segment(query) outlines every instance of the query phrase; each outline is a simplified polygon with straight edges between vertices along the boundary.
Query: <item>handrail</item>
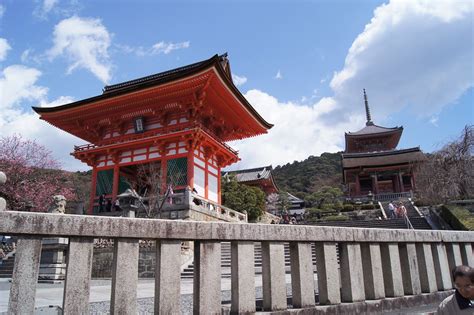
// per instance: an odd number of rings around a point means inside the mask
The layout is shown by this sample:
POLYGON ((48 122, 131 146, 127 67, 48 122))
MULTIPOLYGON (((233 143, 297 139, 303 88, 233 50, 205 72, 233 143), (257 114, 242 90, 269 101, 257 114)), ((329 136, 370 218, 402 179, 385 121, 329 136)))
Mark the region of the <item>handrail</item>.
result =
POLYGON ((378 200, 378 204, 384 218, 385 219, 387 219, 388 218, 386 213, 381 202, 379 201, 378 200))
POLYGON ((406 213, 401 214, 403 215, 403 218, 406 225, 408 229, 409 229, 413 230, 414 228, 411 222, 406 213))

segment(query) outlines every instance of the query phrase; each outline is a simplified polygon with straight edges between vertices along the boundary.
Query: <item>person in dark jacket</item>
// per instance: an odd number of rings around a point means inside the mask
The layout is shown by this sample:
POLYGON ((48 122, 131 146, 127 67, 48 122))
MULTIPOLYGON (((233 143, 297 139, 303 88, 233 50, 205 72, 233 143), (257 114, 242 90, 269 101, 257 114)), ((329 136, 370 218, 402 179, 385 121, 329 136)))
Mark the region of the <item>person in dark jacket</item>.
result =
POLYGON ((458 266, 453 270, 453 274, 455 293, 443 300, 439 306, 436 314, 443 315, 474 314, 474 268, 462 265, 463 266, 458 266))

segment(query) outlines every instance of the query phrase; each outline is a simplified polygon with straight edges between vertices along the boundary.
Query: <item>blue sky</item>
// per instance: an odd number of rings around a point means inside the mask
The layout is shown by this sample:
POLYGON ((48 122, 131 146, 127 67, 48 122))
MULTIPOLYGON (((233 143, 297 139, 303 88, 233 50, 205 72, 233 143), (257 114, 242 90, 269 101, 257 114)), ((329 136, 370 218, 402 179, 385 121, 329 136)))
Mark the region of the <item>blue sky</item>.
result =
POLYGON ((100 94, 103 86, 159 72, 209 58, 214 54, 228 52, 235 83, 250 102, 267 121, 276 124, 266 135, 229 144, 240 151, 241 161, 234 168, 284 164, 326 152, 336 152, 344 148, 344 132, 361 129, 365 122, 362 88, 367 90, 374 123, 388 127, 404 125, 404 132, 399 148, 419 146, 426 152, 431 152, 459 134, 464 125, 474 123, 473 16, 473 1, 368 1, 200 1, 132 1, 0 0, 0 135, 19 133, 48 147, 67 170, 83 170, 88 168, 68 155, 75 145, 83 142, 41 121, 31 110, 31 106, 54 106, 100 94))

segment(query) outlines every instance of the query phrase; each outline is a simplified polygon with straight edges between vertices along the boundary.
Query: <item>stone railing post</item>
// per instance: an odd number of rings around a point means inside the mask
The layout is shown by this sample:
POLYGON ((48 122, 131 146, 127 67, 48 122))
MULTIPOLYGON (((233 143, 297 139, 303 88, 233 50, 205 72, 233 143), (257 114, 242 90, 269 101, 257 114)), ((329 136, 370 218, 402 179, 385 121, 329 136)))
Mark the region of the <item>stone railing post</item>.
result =
POLYGON ((474 266, 474 258, 473 251, 471 243, 464 243, 460 245, 461 247, 461 254, 463 265, 472 266, 474 266))
POLYGON ((11 285, 9 300, 8 314, 33 314, 35 307, 36 284, 38 279, 42 242, 42 236, 35 236, 31 237, 18 237, 17 246, 11 285))
POLYGON ((286 310, 287 306, 285 272, 285 266, 284 247, 283 243, 279 243, 267 241, 262 242, 262 267, 263 301, 263 309, 267 311, 286 310))
POLYGON ((63 308, 63 312, 66 314, 89 314, 89 304, 90 286, 93 252, 93 238, 88 238, 74 237, 69 240, 68 257, 68 262, 66 271, 66 275, 64 287, 63 308))
POLYGON ((433 259, 437 285, 438 290, 445 290, 452 289, 452 285, 448 260, 445 245, 442 243, 435 243, 431 245, 432 249, 433 259))
MULTIPOLYGON (((449 270, 451 271, 457 266, 462 265, 462 259, 460 247, 458 243, 447 243, 446 245, 446 249, 449 267, 449 270)), ((450 273, 451 275, 451 279, 454 283, 451 272, 450 273)))
POLYGON ((365 295, 364 282, 360 244, 356 243, 340 243, 339 252, 341 268, 341 280, 342 284, 341 291, 341 297, 343 302, 356 302, 365 300, 365 295))
POLYGON ((155 304, 154 306, 155 314, 176 314, 180 312, 180 304, 176 302, 180 300, 180 274, 181 242, 174 240, 161 240, 156 242, 155 287, 155 304))
POLYGON ((311 243, 295 242, 291 242, 290 245, 291 272, 292 294, 292 305, 296 308, 304 308, 314 306, 315 304, 314 276, 312 258, 312 252, 311 243))
POLYGON ((137 312, 138 265, 139 247, 138 239, 114 239, 114 258, 113 265, 112 284, 110 308, 111 314, 136 314, 137 312))
POLYGON ((404 295, 403 283, 402 281, 401 272, 400 257, 398 245, 397 243, 381 243, 381 248, 382 266, 385 291, 387 297, 399 297, 404 295))
POLYGON ((424 243, 417 243, 416 246, 417 258, 418 262, 420 279, 421 285, 421 289, 423 293, 431 293, 437 291, 436 277, 434 265, 433 256, 430 244, 424 243))
POLYGON ((332 242, 315 242, 317 274, 319 291, 319 303, 324 305, 327 304, 341 304, 340 285, 340 278, 337 257, 337 244, 332 242))
POLYGON ((400 255, 401 269, 404 291, 405 295, 416 295, 421 294, 420 274, 418 264, 415 243, 402 243, 399 245, 400 255))
POLYGON ((193 293, 193 314, 221 314, 221 243, 214 241, 196 241, 194 251, 194 270, 193 293))
POLYGON ((192 188, 188 186, 185 188, 184 195, 184 201, 183 199, 184 205, 185 205, 189 207, 193 204, 193 194, 191 189, 192 188))
POLYGON ((383 280, 382 261, 380 248, 380 244, 370 243, 361 243, 362 262, 364 278, 364 283, 366 298, 369 299, 380 299, 385 297, 385 290, 383 280))
POLYGON ((235 241, 231 243, 231 290, 231 314, 252 313, 256 312, 255 297, 255 288, 254 247, 254 243, 250 241, 235 241))

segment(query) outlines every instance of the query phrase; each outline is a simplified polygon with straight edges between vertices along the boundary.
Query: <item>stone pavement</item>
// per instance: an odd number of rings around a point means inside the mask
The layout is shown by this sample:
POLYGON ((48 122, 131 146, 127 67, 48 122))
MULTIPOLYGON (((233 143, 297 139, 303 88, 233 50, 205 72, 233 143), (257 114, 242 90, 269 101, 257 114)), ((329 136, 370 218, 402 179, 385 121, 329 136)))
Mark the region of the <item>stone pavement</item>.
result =
MULTIPOLYGON (((49 284, 39 283, 37 286, 35 307, 62 306, 63 292, 63 283, 57 284, 49 284)), ((111 280, 91 280, 90 296, 91 312, 95 307, 103 310, 109 304, 111 292, 111 280), (100 303, 104 305, 95 305, 100 303)), ((140 279, 138 284, 137 297, 141 302, 141 304, 153 304, 152 300, 154 296, 154 279, 140 279), (148 298, 151 301, 143 301, 148 298)), ((8 279, 0 279, 0 315, 8 310, 8 304, 10 284, 8 279)), ((181 293, 182 297, 186 296, 186 300, 191 300, 191 307, 192 307, 193 279, 181 279, 181 293)), ((221 290, 224 292, 230 292, 231 288, 231 282, 230 278, 221 278, 221 290)), ((261 295, 262 278, 260 274, 255 277, 255 283, 257 290, 257 297, 261 295)), ((286 276, 287 287, 292 287, 288 284, 291 282, 291 277, 288 273, 286 276)), ((102 310, 96 314, 103 314, 102 310)), ((227 300, 231 299, 229 294, 227 300)), ((186 309, 183 313, 188 313, 186 309)), ((315 274, 315 282, 317 279, 315 274)), ((190 313, 193 313, 191 308, 190 313)))
MULTIPOLYGON (((39 283, 37 287, 36 296, 36 307, 38 308, 36 314, 45 314, 45 315, 58 314, 51 308, 48 312, 47 306, 62 306, 63 284, 47 284, 39 283)), ((108 314, 110 300, 111 284, 111 280, 91 280, 90 308, 91 314, 108 314)), ((137 294, 139 314, 153 314, 154 279, 139 279, 137 294)), ((192 307, 193 279, 181 279, 181 314, 192 314, 192 307)), ((389 315, 415 314, 422 315, 433 314, 437 307, 438 303, 407 309, 401 309, 397 311, 385 312, 382 314, 389 315)), ((0 315, 6 314, 8 303, 10 284, 8 279, 0 279, 0 315)), ((225 307, 230 307, 230 299, 231 282, 230 278, 221 278, 222 301, 225 307)), ((260 274, 255 277, 256 295, 257 300, 262 298, 262 279, 260 274)), ((291 296, 291 278, 289 274, 286 274, 287 292, 287 296, 291 296)), ((317 275, 315 275, 315 285, 317 281, 317 275)))

